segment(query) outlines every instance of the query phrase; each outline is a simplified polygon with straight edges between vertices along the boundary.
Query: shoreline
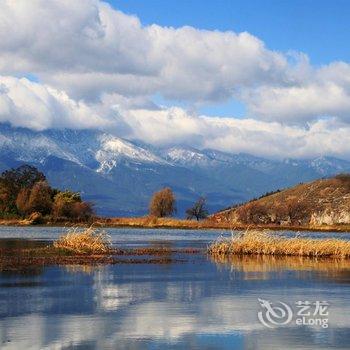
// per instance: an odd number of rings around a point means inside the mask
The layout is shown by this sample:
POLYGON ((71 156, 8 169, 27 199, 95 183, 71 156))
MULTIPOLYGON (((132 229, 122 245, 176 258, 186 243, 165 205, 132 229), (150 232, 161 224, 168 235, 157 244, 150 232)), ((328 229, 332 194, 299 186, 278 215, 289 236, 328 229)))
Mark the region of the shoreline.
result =
POLYGON ((293 226, 271 225, 235 225, 228 223, 219 223, 208 220, 199 221, 169 218, 152 218, 148 217, 126 218, 119 217, 117 218, 97 218, 89 222, 74 222, 70 221, 60 222, 49 222, 37 224, 24 219, 4 219, 0 220, 0 226, 25 227, 84 227, 91 226, 103 228, 124 228, 147 229, 173 229, 196 230, 221 230, 244 231, 249 229, 258 230, 269 230, 276 231, 280 230, 287 231, 294 231, 331 232, 346 233, 350 232, 350 225, 333 225, 311 226, 293 226))
POLYGON ((350 241, 336 238, 324 239, 317 239, 301 237, 288 238, 271 235, 265 231, 248 230, 224 239, 215 239, 208 247, 188 247, 178 248, 165 245, 148 245, 139 247, 121 248, 113 246, 106 232, 90 227, 78 232, 75 228, 49 243, 23 244, 5 244, 0 247, 0 272, 11 271, 25 271, 28 267, 37 268, 52 265, 103 265, 126 264, 164 264, 179 263, 187 261, 189 255, 211 256, 215 259, 235 255, 239 256, 254 255, 268 255, 276 257, 285 256, 293 256, 317 258, 331 258, 350 259, 350 241))

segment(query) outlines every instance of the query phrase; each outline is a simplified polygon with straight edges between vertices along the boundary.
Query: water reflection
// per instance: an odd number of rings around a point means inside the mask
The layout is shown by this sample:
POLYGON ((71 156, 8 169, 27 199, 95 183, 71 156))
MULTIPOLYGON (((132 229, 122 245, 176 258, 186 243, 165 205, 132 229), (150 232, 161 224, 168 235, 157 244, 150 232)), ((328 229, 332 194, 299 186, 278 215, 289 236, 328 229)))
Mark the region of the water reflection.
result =
POLYGON ((348 279, 349 263, 344 260, 317 260, 301 258, 280 259, 268 257, 249 257, 218 260, 212 260, 203 254, 186 262, 166 265, 148 264, 126 264, 87 268, 83 266, 45 267, 40 275, 10 275, 0 274, 0 349, 67 349, 71 348, 94 349, 168 349, 327 349, 331 348, 346 349, 350 341, 350 284, 348 279), (258 321, 257 314, 259 310, 258 298, 293 303, 299 300, 326 300, 330 302, 329 317, 330 328, 326 329, 291 324, 277 329, 267 329, 258 321))
POLYGON ((229 268, 232 273, 243 272, 242 278, 247 279, 262 279, 281 278, 279 273, 288 273, 292 270, 294 275, 300 278, 316 278, 327 279, 330 281, 335 281, 341 283, 350 283, 350 259, 334 259, 324 258, 320 259, 314 258, 289 256, 291 257, 265 256, 249 255, 247 256, 209 256, 210 260, 214 262, 219 268, 229 268))

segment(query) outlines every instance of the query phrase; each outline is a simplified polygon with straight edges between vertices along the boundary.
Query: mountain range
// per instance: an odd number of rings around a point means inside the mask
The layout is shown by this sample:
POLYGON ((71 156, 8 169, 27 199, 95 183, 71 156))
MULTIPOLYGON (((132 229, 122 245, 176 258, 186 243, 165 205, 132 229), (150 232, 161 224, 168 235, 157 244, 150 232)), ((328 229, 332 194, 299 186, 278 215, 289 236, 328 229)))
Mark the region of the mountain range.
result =
POLYGON ((0 124, 0 171, 26 163, 37 167, 45 173, 51 185, 61 189, 70 189, 81 192, 84 199, 94 203, 96 212, 101 215, 116 216, 125 216, 144 215, 147 211, 149 199, 153 192, 165 186, 172 187, 177 199, 177 216, 183 216, 185 210, 200 196, 206 196, 209 211, 213 212, 261 195, 266 192, 291 186, 299 183, 350 171, 350 162, 332 157, 321 157, 313 159, 295 159, 273 160, 246 154, 232 154, 210 149, 200 150, 181 145, 170 147, 157 147, 148 145, 141 142, 125 140, 108 133, 96 130, 84 130, 56 129, 41 131, 13 127, 8 124, 0 124))

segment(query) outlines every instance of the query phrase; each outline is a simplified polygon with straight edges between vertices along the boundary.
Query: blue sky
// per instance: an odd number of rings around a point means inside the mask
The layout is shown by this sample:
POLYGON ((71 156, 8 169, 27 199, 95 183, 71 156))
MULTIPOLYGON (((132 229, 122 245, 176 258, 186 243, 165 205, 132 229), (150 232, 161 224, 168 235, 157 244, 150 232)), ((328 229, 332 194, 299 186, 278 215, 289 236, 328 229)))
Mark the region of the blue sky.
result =
MULTIPOLYGON (((350 61, 350 49, 348 44, 347 46, 350 14, 350 0, 255 0, 220 0, 212 1, 190 0, 149 0, 145 1, 137 0, 110 0, 109 3, 114 7, 128 14, 136 15, 141 21, 143 25, 158 24, 164 26, 181 27, 187 25, 202 29, 241 32, 247 31, 262 40, 269 49, 287 52, 295 50, 306 53, 309 57, 312 64, 316 66, 340 60, 345 61, 350 61)), ((239 118, 246 116, 245 104, 233 99, 223 103, 213 104, 199 108, 200 113, 219 116, 228 116, 233 115, 239 118)), ((168 101, 155 96, 155 102, 171 106, 174 101, 168 101)), ((178 105, 183 105, 179 102, 175 101, 178 105)))
POLYGON ((241 32, 247 31, 264 41, 270 49, 284 51, 295 50, 304 52, 308 54, 313 64, 324 64, 337 60, 350 61, 349 35, 350 1, 346 0, 222 0, 209 1, 197 0, 109 0, 110 4, 126 13, 137 15, 143 24, 147 25, 155 23, 164 26, 170 26, 179 27, 188 25, 203 29, 241 32))

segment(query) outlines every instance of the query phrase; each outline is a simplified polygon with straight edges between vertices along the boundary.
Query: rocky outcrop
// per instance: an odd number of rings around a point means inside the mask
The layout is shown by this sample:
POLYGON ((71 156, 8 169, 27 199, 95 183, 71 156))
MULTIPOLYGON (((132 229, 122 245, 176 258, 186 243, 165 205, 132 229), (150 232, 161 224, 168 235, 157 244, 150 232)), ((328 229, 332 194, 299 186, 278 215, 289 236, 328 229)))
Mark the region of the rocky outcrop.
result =
POLYGON ((345 210, 337 211, 327 209, 327 210, 321 213, 312 213, 311 216, 309 224, 312 226, 329 225, 333 225, 350 224, 350 212, 345 210))

